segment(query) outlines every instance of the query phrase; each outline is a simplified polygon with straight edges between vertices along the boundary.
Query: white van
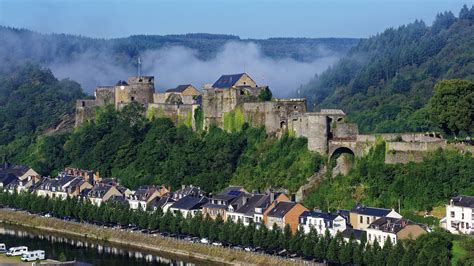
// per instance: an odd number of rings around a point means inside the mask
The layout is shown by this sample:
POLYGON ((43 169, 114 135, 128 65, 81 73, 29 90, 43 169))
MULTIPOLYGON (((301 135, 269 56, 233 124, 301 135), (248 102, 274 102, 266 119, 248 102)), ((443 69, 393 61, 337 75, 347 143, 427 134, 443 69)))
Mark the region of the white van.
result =
POLYGON ((24 253, 28 251, 28 247, 24 246, 20 246, 18 247, 14 247, 10 248, 6 254, 6 256, 20 256, 24 254, 24 253))
POLYGON ((21 258, 22 261, 28 261, 44 260, 45 258, 45 251, 43 250, 34 250, 36 251, 32 251, 24 253, 21 258))
POLYGON ((0 243, 0 253, 4 253, 8 250, 6 250, 6 245, 4 243, 0 243))

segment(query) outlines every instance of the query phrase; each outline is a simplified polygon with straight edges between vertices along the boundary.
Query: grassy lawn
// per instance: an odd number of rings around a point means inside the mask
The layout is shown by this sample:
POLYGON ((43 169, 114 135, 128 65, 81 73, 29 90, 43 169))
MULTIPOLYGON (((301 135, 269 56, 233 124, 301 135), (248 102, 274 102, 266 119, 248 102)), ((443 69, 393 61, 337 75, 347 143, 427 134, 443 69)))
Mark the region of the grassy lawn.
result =
POLYGON ((462 246, 461 244, 461 240, 454 240, 453 243, 452 250, 452 254, 451 265, 457 265, 458 260, 466 255, 467 252, 466 251, 462 246))
POLYGON ((23 265, 30 265, 27 263, 25 263, 21 261, 20 256, 10 257, 8 257, 4 254, 0 254, 0 265, 6 264, 23 265))

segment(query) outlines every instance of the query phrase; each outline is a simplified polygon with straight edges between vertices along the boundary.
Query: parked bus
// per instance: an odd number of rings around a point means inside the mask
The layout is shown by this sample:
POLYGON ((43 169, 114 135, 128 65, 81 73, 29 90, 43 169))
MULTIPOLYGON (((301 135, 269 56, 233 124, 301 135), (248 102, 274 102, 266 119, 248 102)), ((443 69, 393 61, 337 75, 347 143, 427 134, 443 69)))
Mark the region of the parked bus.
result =
POLYGON ((6 254, 6 256, 20 256, 24 254, 24 253, 28 251, 28 247, 24 246, 20 246, 18 247, 14 247, 10 248, 6 254))
POLYGON ((45 258, 45 251, 43 250, 34 250, 36 251, 32 251, 24 253, 21 258, 22 261, 28 261, 44 260, 45 258))

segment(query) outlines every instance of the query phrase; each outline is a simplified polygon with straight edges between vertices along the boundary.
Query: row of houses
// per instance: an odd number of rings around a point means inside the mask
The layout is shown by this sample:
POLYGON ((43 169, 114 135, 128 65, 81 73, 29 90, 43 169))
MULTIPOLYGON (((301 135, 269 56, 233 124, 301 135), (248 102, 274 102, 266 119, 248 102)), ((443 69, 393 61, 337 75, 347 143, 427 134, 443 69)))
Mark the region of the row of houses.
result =
POLYGON ((282 192, 269 190, 261 193, 255 191, 251 193, 238 186, 230 186, 215 195, 209 194, 195 186, 183 186, 175 192, 164 186, 143 186, 134 191, 122 186, 114 178, 102 178, 96 172, 70 168, 66 169, 55 178, 42 177, 32 170, 26 167, 9 166, 0 169, 0 188, 9 193, 27 191, 42 196, 65 199, 69 197, 76 197, 84 200, 88 200, 93 204, 99 206, 106 202, 117 202, 128 205, 131 209, 154 210, 161 208, 164 212, 181 213, 183 217, 192 217, 199 213, 215 220, 219 215, 224 220, 240 221, 246 226, 253 224, 270 228, 275 225, 283 229, 288 225, 294 233, 301 227, 307 234, 313 228, 317 233, 323 235, 327 230, 333 237, 340 231, 347 240, 352 234, 358 241, 364 236, 370 244, 375 241, 382 243, 388 238, 394 243, 401 239, 414 238, 429 231, 428 227, 404 218, 393 209, 374 208, 358 204, 350 210, 341 210, 331 213, 308 209, 300 203, 295 201, 282 192))

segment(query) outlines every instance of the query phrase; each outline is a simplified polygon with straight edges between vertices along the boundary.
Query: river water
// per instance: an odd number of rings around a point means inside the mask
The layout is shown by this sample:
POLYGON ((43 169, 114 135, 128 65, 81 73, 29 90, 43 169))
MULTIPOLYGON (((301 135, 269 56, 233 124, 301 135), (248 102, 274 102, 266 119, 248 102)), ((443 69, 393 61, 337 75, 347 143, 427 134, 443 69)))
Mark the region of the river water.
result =
POLYGON ((78 237, 65 237, 58 234, 47 232, 25 227, 8 225, 0 223, 0 243, 5 243, 8 248, 14 246, 26 246, 31 250, 41 249, 45 251, 48 259, 73 261, 74 260, 91 265, 118 266, 127 265, 209 265, 214 264, 208 261, 201 261, 186 257, 179 257, 172 254, 151 253, 151 252, 134 248, 124 245, 120 245, 78 237))

